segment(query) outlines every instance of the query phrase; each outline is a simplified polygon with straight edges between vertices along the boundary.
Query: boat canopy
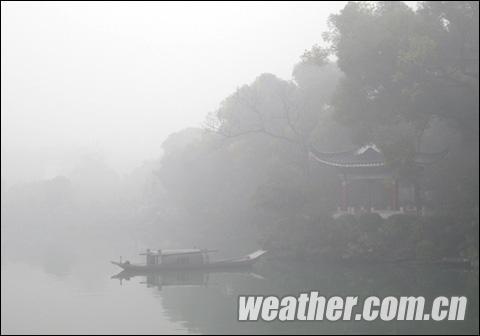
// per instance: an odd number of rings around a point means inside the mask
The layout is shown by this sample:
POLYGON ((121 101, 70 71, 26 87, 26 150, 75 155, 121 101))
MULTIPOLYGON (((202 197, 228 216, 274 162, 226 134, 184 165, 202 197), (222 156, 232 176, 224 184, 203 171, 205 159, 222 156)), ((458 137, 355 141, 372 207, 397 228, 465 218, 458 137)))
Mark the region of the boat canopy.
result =
POLYGON ((150 255, 155 256, 160 255, 164 256, 183 255, 188 254, 209 253, 215 252, 218 250, 198 249, 170 249, 168 250, 158 250, 156 251, 148 250, 144 253, 139 254, 142 255, 150 255))

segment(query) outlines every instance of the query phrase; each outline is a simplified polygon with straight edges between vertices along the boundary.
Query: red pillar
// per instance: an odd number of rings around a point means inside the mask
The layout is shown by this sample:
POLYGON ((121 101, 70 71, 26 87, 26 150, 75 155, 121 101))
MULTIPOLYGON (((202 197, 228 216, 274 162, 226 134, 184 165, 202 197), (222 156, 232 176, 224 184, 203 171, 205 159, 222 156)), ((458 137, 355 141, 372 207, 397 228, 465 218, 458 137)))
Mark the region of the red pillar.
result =
POLYGON ((416 214, 419 215, 421 214, 422 205, 421 192, 420 188, 421 188, 418 178, 417 180, 414 180, 414 201, 416 210, 416 214))
POLYGON ((367 208, 367 212, 370 213, 372 212, 373 202, 372 197, 373 199, 373 194, 372 196, 373 190, 373 180, 368 179, 367 182, 367 192, 368 200, 367 198, 368 203, 367 208))
POLYGON ((341 189, 341 210, 346 211, 347 211, 348 205, 348 195, 347 180, 344 178, 341 183, 342 188, 341 189))
POLYGON ((399 186, 398 179, 394 179, 393 183, 392 192, 391 206, 392 210, 397 211, 399 210, 399 201, 398 196, 399 186))

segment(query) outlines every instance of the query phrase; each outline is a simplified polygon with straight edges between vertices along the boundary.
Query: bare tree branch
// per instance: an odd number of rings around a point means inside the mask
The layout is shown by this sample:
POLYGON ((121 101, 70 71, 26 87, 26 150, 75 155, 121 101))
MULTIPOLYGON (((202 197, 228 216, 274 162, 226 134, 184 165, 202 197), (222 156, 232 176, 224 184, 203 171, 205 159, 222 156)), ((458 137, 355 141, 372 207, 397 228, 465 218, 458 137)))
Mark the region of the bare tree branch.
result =
POLYGON ((297 109, 293 109, 284 92, 278 92, 278 96, 282 104, 284 115, 277 117, 272 117, 271 120, 284 120, 294 136, 293 138, 283 134, 279 134, 269 129, 267 125, 267 121, 265 115, 259 107, 259 102, 254 92, 250 95, 246 95, 238 91, 236 94, 239 102, 256 116, 258 125, 249 129, 241 130, 237 131, 227 130, 221 125, 221 123, 212 119, 210 123, 207 123, 205 129, 210 132, 215 133, 227 138, 233 138, 253 134, 263 134, 270 137, 286 141, 290 143, 306 147, 306 141, 295 125, 298 121, 300 117, 300 113, 297 109), (295 120, 292 119, 292 115, 295 110, 295 120))

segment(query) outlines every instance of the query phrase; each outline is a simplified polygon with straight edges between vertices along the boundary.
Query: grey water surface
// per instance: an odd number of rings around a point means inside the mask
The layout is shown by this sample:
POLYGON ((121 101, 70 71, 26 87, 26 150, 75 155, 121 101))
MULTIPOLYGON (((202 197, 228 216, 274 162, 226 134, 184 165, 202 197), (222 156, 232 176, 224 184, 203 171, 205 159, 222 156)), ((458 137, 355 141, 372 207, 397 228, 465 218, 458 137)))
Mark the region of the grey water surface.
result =
MULTIPOLYGON (((447 269, 385 265, 353 266, 276 261, 267 257, 250 270, 224 273, 174 272, 118 279, 120 270, 108 261, 113 257, 106 252, 87 251, 83 254, 72 252, 66 247, 57 246, 41 251, 37 255, 5 254, 2 261, 2 331, 10 334, 31 333, 144 333, 148 334, 259 333, 297 333, 344 334, 373 333, 470 333, 478 329, 478 271, 467 271, 447 269), (377 296, 423 295, 429 303, 436 296, 466 295, 469 300, 465 321, 448 321, 444 322, 424 321, 363 322, 359 321, 271 322, 237 322, 238 295, 254 294, 283 296, 297 294, 314 289, 326 297, 334 295, 377 296)), ((134 247, 130 255, 135 259, 134 247)))

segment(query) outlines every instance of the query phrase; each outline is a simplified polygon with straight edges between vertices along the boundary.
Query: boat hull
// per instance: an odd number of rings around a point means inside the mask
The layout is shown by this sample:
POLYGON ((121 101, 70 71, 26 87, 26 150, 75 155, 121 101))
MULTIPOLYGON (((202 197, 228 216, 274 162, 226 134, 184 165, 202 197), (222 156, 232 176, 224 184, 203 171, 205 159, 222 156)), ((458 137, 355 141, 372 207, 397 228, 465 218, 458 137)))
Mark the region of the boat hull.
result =
POLYGON ((134 272, 153 272, 167 270, 202 270, 221 269, 240 268, 252 266, 266 251, 260 250, 242 258, 236 259, 223 260, 201 264, 155 264, 151 265, 141 264, 134 264, 127 262, 118 262, 112 261, 111 263, 118 266, 127 271, 134 272))

